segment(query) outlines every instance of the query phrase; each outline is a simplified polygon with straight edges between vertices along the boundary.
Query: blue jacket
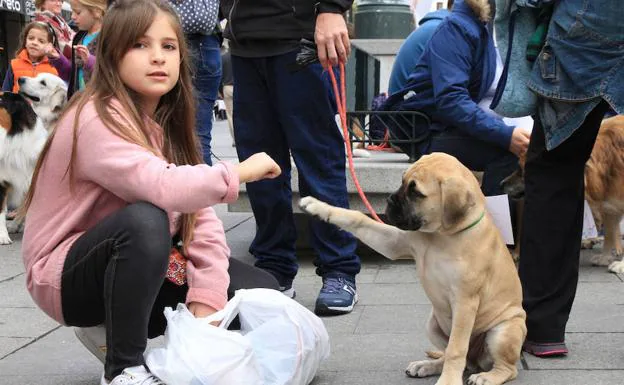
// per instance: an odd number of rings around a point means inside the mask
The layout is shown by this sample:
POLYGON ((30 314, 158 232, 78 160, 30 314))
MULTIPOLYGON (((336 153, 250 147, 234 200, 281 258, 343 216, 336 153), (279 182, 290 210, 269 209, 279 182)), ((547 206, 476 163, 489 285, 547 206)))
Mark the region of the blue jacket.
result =
POLYGON ((505 149, 509 148, 512 133, 514 128, 505 124, 502 119, 488 114, 478 107, 478 103, 482 100, 494 80, 496 68, 496 53, 492 36, 488 28, 489 7, 486 0, 457 0, 450 15, 442 21, 434 33, 417 66, 409 77, 407 86, 390 96, 384 109, 394 111, 419 111, 428 115, 432 121, 434 130, 443 130, 449 127, 454 127, 481 140, 497 145, 505 149))
POLYGON ((556 3, 549 27, 546 43, 536 60, 528 86, 539 95, 538 110, 545 134, 547 149, 552 149, 567 139, 582 123, 586 117, 601 100, 605 99, 618 114, 624 114, 624 23, 624 9, 621 0, 564 0, 556 3))
POLYGON ((419 26, 405 39, 398 52, 390 75, 388 91, 391 94, 397 92, 406 85, 409 76, 416 66, 426 46, 434 32, 443 19, 451 13, 446 8, 432 12, 428 13, 419 21, 419 26))

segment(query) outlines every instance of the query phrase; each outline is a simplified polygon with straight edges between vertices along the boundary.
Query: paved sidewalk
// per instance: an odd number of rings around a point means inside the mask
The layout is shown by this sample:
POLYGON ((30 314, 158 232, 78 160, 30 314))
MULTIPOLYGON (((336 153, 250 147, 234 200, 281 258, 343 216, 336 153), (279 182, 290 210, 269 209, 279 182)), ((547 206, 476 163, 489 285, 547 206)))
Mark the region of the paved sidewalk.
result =
MULTIPOLYGON (((389 261, 381 257, 368 255, 363 258, 362 272, 358 277, 359 303, 352 314, 324 319, 331 338, 332 356, 325 362, 312 385, 408 385, 433 385, 438 378, 413 379, 405 377, 404 370, 409 361, 423 359, 425 350, 429 348, 424 325, 431 307, 418 281, 413 261, 389 261)), ((20 238, 15 236, 15 244, 0 247, 0 385, 52 385, 97 385, 103 368, 75 338, 71 329, 59 326, 38 310, 25 289, 25 275, 20 256, 20 238)), ((567 358, 542 360, 529 356, 522 357, 518 379, 512 385, 622 385, 624 381, 624 277, 608 273, 605 268, 590 267, 586 259, 592 251, 583 251, 580 283, 566 338, 570 353, 567 358)), ((224 204, 217 207, 225 226, 228 242, 232 250, 232 257, 252 263, 247 249, 255 230, 254 218, 248 213, 228 213, 224 204)), ((311 253, 302 250, 300 271, 295 282, 297 300, 309 308, 313 306, 322 282, 315 276, 311 253)), ((216 155, 228 158, 234 157, 225 123, 217 121, 214 135, 216 155)))

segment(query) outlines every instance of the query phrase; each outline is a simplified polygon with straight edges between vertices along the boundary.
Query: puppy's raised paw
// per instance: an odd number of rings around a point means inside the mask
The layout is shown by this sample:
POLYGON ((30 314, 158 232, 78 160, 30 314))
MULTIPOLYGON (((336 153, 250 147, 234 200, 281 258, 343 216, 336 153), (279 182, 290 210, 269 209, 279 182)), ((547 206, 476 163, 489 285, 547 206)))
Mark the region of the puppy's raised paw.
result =
POLYGON ((329 220, 330 212, 330 206, 323 202, 322 202, 315 198, 309 196, 301 199, 299 203, 299 207, 306 213, 317 217, 322 220, 327 222, 329 220))
POLYGON ((409 364, 405 371, 407 376, 418 378, 441 374, 443 366, 443 360, 424 360, 422 361, 414 361, 409 364))

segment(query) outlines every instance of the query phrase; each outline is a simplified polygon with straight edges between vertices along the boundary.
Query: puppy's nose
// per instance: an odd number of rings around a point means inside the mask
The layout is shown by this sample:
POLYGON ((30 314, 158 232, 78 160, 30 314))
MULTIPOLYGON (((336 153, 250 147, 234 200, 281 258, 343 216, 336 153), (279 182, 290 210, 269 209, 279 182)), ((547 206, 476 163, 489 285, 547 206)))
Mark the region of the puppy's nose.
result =
POLYGON ((21 85, 25 83, 26 82, 26 78, 24 77, 20 77, 18 80, 18 85, 21 85))

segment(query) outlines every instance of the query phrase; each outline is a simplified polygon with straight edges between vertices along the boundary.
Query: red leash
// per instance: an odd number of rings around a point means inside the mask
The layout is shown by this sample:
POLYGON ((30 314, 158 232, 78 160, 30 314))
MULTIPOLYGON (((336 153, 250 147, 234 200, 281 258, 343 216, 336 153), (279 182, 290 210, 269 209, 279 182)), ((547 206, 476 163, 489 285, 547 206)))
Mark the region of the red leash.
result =
POLYGON ((359 195, 368 210, 376 221, 383 223, 383 222, 378 216, 372 206, 367 199, 360 185, 355 173, 352 150, 347 127, 346 110, 346 97, 345 74, 345 70, 344 63, 340 62, 340 93, 339 91, 336 79, 333 70, 331 66, 328 68, 336 100, 338 110, 342 126, 344 139, 347 151, 347 155, 350 173, 359 195))

